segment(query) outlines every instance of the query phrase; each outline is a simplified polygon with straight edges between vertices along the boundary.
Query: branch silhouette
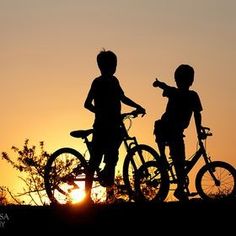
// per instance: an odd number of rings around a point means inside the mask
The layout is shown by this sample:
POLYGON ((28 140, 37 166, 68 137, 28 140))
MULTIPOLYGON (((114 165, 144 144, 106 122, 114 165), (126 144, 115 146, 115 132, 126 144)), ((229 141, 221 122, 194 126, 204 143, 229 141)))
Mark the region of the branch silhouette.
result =
POLYGON ((46 196, 44 185, 44 180, 43 178, 45 165, 50 154, 44 149, 44 143, 42 140, 39 144, 39 152, 35 145, 29 145, 29 139, 26 139, 22 148, 19 148, 15 146, 12 146, 12 150, 17 156, 13 158, 7 153, 2 151, 2 159, 6 161, 15 169, 21 173, 19 177, 25 185, 21 193, 14 194, 8 188, 7 191, 15 203, 21 204, 26 202, 19 199, 26 196, 30 199, 28 204, 34 203, 32 204, 37 205, 45 204, 46 196))

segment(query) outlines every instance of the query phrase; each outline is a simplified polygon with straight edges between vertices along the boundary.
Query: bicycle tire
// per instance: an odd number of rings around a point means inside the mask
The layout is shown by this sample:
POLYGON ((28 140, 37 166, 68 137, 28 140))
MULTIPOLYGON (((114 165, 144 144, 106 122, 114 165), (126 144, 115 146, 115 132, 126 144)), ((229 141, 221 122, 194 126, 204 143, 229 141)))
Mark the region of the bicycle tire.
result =
POLYGON ((214 161, 212 162, 207 164, 202 167, 198 172, 196 176, 195 183, 196 189, 200 197, 205 200, 209 200, 227 198, 234 197, 236 194, 236 171, 234 167, 228 163, 221 161, 214 161), (214 175, 217 179, 219 181, 218 184, 214 181, 209 172, 210 171, 208 170, 213 171, 214 175))
POLYGON ((67 203, 69 195, 69 190, 65 189, 66 183, 69 187, 72 183, 69 183, 75 175, 80 175, 80 177, 85 179, 85 175, 87 163, 82 154, 75 150, 71 148, 61 148, 54 152, 49 158, 46 164, 45 168, 44 179, 45 189, 48 197, 52 204, 60 204, 67 203), (76 170, 75 172, 75 168, 77 168, 76 170))
POLYGON ((170 185, 169 177, 168 172, 164 167, 163 163, 160 161, 149 161, 142 165, 137 172, 135 178, 135 198, 136 202, 145 202, 143 201, 149 202, 153 201, 158 202, 163 202, 166 198, 168 194, 170 185))
POLYGON ((143 144, 138 144, 140 145, 135 146, 129 150, 129 151, 125 157, 123 167, 123 178, 130 200, 132 200, 135 195, 135 189, 134 185, 135 179, 135 173, 143 164, 140 159, 139 152, 140 154, 141 152, 145 162, 149 161, 158 160, 159 156, 157 152, 151 147, 147 145, 143 144), (136 166, 132 166, 132 160, 133 160, 136 166))

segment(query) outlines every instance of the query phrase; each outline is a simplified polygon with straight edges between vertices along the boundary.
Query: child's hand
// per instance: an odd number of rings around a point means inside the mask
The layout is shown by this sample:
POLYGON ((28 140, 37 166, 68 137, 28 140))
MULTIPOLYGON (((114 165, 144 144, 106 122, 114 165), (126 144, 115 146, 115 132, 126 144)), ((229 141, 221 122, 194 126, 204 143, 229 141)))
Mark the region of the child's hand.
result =
POLYGON ((159 83, 159 81, 156 77, 156 79, 153 83, 153 87, 158 87, 159 83))

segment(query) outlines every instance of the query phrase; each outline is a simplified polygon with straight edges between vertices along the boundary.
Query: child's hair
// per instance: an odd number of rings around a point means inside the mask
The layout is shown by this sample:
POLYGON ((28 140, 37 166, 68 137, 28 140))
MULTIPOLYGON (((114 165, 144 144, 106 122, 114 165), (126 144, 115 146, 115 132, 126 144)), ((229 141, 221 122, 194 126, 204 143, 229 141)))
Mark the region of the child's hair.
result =
POLYGON ((178 84, 182 84, 185 85, 189 87, 191 86, 194 80, 194 69, 190 65, 184 64, 182 64, 176 68, 174 75, 175 80, 178 84))
POLYGON ((98 66, 102 73, 105 72, 112 71, 116 72, 115 71, 117 64, 117 57, 115 53, 109 50, 107 52, 104 48, 97 56, 97 62, 98 66))

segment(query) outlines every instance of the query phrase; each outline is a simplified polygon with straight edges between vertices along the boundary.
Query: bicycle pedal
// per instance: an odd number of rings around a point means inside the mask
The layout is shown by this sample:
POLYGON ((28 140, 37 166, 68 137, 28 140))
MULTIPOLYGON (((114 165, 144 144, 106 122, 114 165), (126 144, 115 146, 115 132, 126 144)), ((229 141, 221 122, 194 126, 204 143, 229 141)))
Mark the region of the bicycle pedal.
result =
POLYGON ((192 192, 188 195, 191 197, 197 196, 199 194, 196 192, 192 192))

